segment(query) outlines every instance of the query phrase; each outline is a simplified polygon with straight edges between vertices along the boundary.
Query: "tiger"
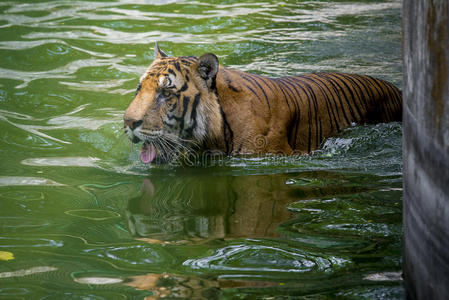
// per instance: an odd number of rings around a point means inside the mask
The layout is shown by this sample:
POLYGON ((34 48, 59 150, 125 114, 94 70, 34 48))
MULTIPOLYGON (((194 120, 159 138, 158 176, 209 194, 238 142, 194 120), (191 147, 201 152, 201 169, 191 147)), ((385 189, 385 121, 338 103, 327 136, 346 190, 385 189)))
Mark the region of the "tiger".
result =
POLYGON ((154 60, 140 79, 133 99, 124 114, 124 132, 133 143, 143 142, 140 158, 143 163, 148 164, 152 162, 168 162, 178 154, 187 152, 216 151, 229 155, 279 154, 283 155, 306 154, 319 149, 325 139, 354 124, 379 123, 402 121, 402 92, 391 83, 371 76, 345 73, 308 73, 291 76, 274 78, 223 67, 215 54, 205 53, 199 57, 191 56, 169 56, 156 45, 154 47, 154 60))

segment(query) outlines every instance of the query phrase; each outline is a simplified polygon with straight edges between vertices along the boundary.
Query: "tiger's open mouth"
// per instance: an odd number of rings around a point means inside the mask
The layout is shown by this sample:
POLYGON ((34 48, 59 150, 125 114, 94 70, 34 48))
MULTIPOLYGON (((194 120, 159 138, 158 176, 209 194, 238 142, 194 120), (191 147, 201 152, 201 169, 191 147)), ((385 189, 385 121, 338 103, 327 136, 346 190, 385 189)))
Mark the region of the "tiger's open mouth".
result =
POLYGON ((148 164, 150 163, 156 158, 157 154, 157 150, 153 145, 146 142, 144 142, 144 143, 141 150, 140 157, 142 162, 146 164, 148 164))
POLYGON ((153 163, 154 164, 162 164, 171 162, 181 157, 194 152, 193 148, 198 146, 194 141, 188 140, 184 140, 172 134, 166 134, 158 132, 151 134, 145 134, 138 132, 137 134, 130 138, 133 143, 138 143, 143 142, 143 144, 140 153, 140 158, 142 163, 147 164, 153 163))

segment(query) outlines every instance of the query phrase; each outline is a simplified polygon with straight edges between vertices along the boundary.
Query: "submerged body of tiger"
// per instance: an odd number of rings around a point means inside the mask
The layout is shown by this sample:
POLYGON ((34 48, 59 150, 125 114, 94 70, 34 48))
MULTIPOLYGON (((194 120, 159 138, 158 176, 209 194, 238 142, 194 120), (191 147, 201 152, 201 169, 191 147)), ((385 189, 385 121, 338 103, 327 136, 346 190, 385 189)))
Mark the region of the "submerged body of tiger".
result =
POLYGON ((238 71, 219 66, 217 57, 212 54, 206 54, 200 57, 167 57, 156 45, 155 50, 156 59, 141 79, 134 99, 126 111, 124 117, 126 134, 134 142, 144 142, 141 154, 142 162, 149 163, 158 157, 160 161, 170 160, 176 152, 185 151, 217 150, 227 154, 255 154, 272 153, 288 155, 294 153, 307 153, 320 147, 324 139, 355 123, 370 123, 400 121, 402 114, 402 93, 392 84, 370 76, 338 73, 318 73, 287 77, 273 78, 238 71))

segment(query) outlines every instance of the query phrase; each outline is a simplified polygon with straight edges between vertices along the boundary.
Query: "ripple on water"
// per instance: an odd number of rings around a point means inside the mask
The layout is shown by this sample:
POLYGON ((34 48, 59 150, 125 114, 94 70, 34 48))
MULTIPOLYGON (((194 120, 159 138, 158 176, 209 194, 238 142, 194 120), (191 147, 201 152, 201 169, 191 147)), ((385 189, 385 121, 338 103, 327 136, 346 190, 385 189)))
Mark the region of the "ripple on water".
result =
POLYGON ((4 232, 2 233, 6 234, 8 230, 9 231, 16 230, 23 230, 29 228, 40 228, 42 229, 48 226, 50 226, 50 221, 42 219, 37 219, 29 217, 10 217, 2 216, 0 219, 1 228, 3 228, 4 232))
POLYGON ((22 164, 26 165, 35 166, 46 166, 77 167, 97 167, 97 163, 101 159, 94 157, 48 157, 43 158, 29 158, 22 161, 22 164))
POLYGON ((161 272, 166 272, 175 261, 171 254, 160 245, 148 244, 143 245, 139 245, 119 246, 119 245, 107 247, 98 247, 91 249, 87 249, 83 251, 84 253, 98 257, 107 259, 112 261, 119 266, 131 267, 135 270, 144 270, 147 272, 154 270, 161 272))
POLYGON ((30 291, 28 289, 24 288, 1 288, 0 286, 0 295, 9 296, 13 297, 14 296, 20 296, 25 295, 30 293, 30 291))
POLYGON ((78 209, 76 210, 70 210, 65 212, 65 214, 72 216, 83 218, 95 221, 102 221, 110 219, 118 218, 121 216, 119 213, 112 211, 108 210, 92 209, 78 209))
POLYGON ((0 186, 64 186, 66 185, 46 178, 36 177, 32 177, 12 176, 0 176, 0 186))
POLYGON ((4 191, 0 192, 0 196, 5 198, 3 199, 9 199, 22 202, 35 201, 40 201, 45 199, 44 194, 42 191, 29 190, 27 191, 18 190, 14 189, 15 190, 4 191))
POLYGON ((30 247, 35 248, 39 248, 43 247, 44 248, 48 247, 55 248, 59 248, 64 246, 64 242, 60 240, 57 240, 42 238, 20 237, 0 237, 1 245, 0 243, 0 248, 28 248, 30 247))
POLYGON ((347 259, 339 257, 329 256, 328 257, 316 255, 297 249, 292 248, 284 249, 275 246, 249 245, 236 245, 230 246, 216 250, 214 255, 209 256, 197 259, 190 259, 185 261, 183 265, 196 269, 220 271, 233 271, 243 273, 251 272, 266 273, 299 273, 312 272, 316 273, 325 272, 331 268, 334 270, 350 262, 347 259))
POLYGON ((119 293, 116 291, 109 291, 97 290, 88 292, 79 290, 74 288, 72 289, 65 287, 61 287, 65 292, 59 291, 55 291, 50 294, 52 295, 47 295, 40 298, 40 299, 45 300, 73 299, 85 299, 94 300, 123 299, 129 299, 127 294, 123 293, 119 293))
MULTIPOLYGON (((46 131, 56 130, 60 131, 70 129, 96 131, 104 125, 113 123, 117 120, 115 118, 103 119, 75 116, 74 114, 79 113, 86 108, 87 104, 78 107, 71 111, 65 114, 49 118, 48 120, 42 119, 36 119, 30 116, 24 115, 2 110, 0 112, 0 119, 5 121, 10 125, 9 134, 3 135, 3 140, 10 144, 18 145, 22 147, 47 148, 60 148, 60 144, 72 144, 72 142, 55 137, 43 132, 46 131), (30 123, 30 121, 38 124, 24 124, 25 122, 30 123), (11 119, 17 119, 21 122, 13 121, 11 119), (44 125, 40 125, 43 121, 47 121, 44 125)), ((109 114, 115 113, 110 110, 109 114)))
POLYGON ((57 268, 48 266, 42 266, 38 267, 34 267, 29 269, 24 269, 15 271, 5 272, 0 273, 0 278, 20 277, 21 277, 38 273, 42 273, 54 271, 58 270, 57 268))
POLYGON ((309 249, 328 250, 334 253, 363 253, 377 257, 376 252, 386 247, 400 238, 401 232, 400 222, 401 218, 401 209, 395 196, 393 201, 386 199, 385 192, 375 192, 344 195, 333 198, 316 199, 294 202, 288 208, 298 213, 296 218, 280 225, 277 231, 302 245, 306 245, 309 249))

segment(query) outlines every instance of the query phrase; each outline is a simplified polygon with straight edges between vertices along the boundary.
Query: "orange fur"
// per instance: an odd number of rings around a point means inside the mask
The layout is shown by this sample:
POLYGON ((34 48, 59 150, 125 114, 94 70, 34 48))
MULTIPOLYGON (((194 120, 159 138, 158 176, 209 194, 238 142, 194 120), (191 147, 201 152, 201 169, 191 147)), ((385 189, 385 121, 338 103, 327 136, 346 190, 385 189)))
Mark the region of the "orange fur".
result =
MULTIPOLYGON (((289 77, 271 78, 229 69, 218 65, 218 59, 212 54, 206 54, 199 58, 193 57, 168 57, 156 47, 156 59, 141 79, 140 86, 133 101, 125 112, 125 128, 130 138, 136 141, 136 133, 140 140, 157 145, 159 139, 169 136, 183 142, 190 141, 198 146, 200 150, 219 150, 229 154, 252 154, 275 153, 288 155, 294 152, 307 153, 320 147, 324 139, 355 123, 367 123, 400 121, 402 113, 402 93, 390 83, 370 76, 338 73, 315 73, 289 77), (139 132, 133 131, 133 126, 140 123, 139 132)), ((157 149, 160 153, 168 149, 157 149)))

